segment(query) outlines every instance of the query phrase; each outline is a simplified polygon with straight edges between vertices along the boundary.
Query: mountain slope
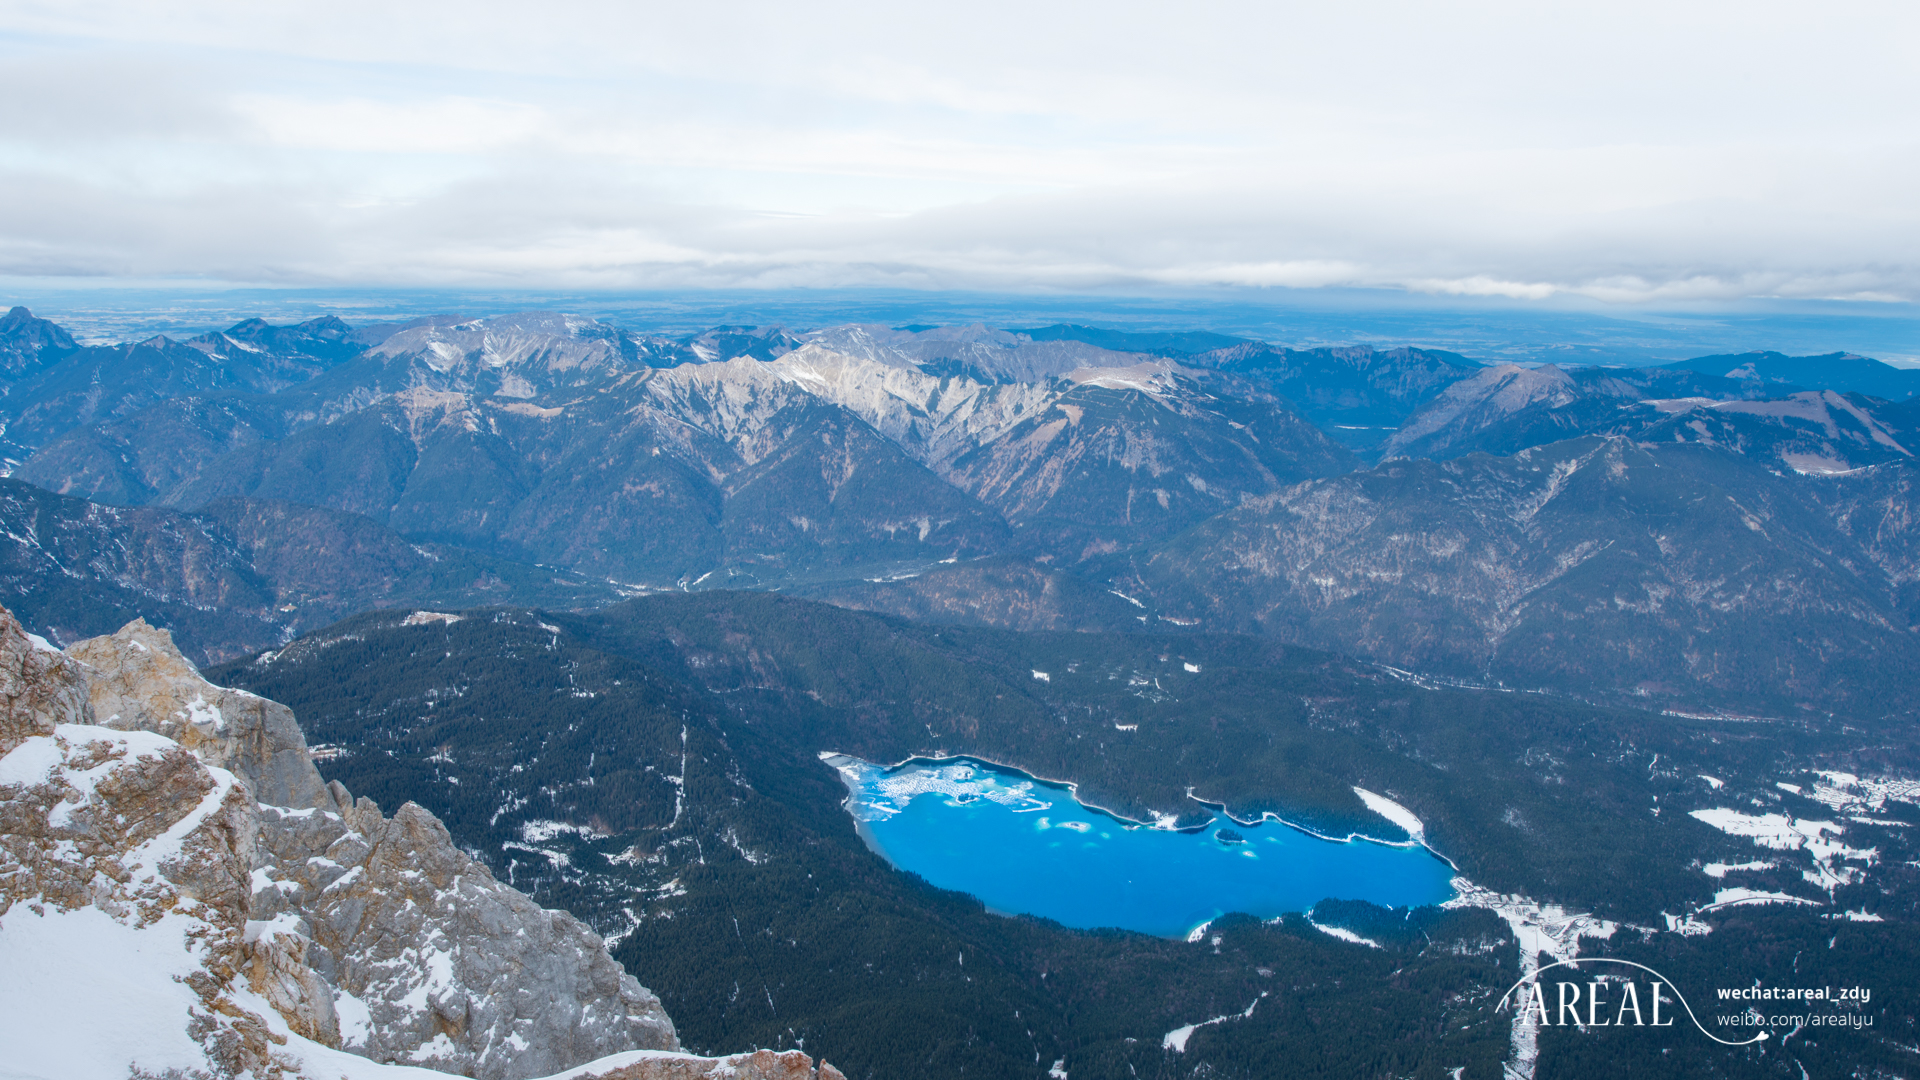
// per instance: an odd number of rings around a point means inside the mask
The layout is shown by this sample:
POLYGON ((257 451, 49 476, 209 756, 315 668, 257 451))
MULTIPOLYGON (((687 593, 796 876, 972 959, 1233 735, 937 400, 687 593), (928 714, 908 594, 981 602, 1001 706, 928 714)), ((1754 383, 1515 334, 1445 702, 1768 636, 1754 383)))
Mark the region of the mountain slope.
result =
POLYGON ((654 587, 735 579, 762 584, 885 576, 953 559, 1057 548, 1069 558, 1164 537, 1240 500, 1301 478, 1346 471, 1352 459, 1255 381, 1167 366, 1081 367, 1136 358, 1072 341, 1036 342, 979 327, 912 333, 853 326, 797 338, 716 332, 694 342, 750 350, 732 359, 655 368, 642 340, 590 320, 531 313, 483 320, 426 320, 390 333, 361 355, 274 395, 178 397, 69 435, 32 458, 21 474, 56 489, 103 498, 195 508, 222 497, 272 498, 364 514, 408 536, 654 587), (930 370, 958 357, 993 369, 986 381, 930 370), (1007 382, 1060 367, 1068 377, 1007 382))
POLYGON ((1588 368, 1561 369, 1551 364, 1531 369, 1502 364, 1454 384, 1407 419, 1382 447, 1382 456, 1413 456, 1446 459, 1478 451, 1502 455, 1571 437, 1628 433, 1647 422, 1645 416, 1622 416, 1635 405, 1663 400, 1726 401, 1766 396, 1764 387, 1683 370, 1588 368))
POLYGON ((775 577, 805 577, 842 566, 923 565, 931 553, 950 559, 984 555, 1007 548, 1010 532, 997 513, 941 479, 847 411, 814 404, 797 407, 774 422, 788 434, 783 443, 727 479, 721 528, 729 568, 763 564, 775 577))
POLYGON ((1451 352, 1404 347, 1380 350, 1367 346, 1290 349, 1256 341, 1194 355, 1187 363, 1263 379, 1308 418, 1353 451, 1366 451, 1376 446, 1410 414, 1452 384, 1481 370, 1480 364, 1451 352))
POLYGON ((595 606, 618 596, 613 590, 570 574, 508 562, 455 548, 415 545, 367 517, 268 500, 223 500, 191 514, 154 507, 116 508, 55 495, 14 480, 0 480, 0 595, 29 628, 61 643, 105 633, 139 616, 174 630, 191 656, 204 661, 255 651, 353 612, 405 602, 483 603, 527 600, 595 606))
POLYGON ((516 1080, 583 1066, 578 1075, 644 1080, 713 1075, 836 1080, 838 1072, 793 1053, 766 1062, 684 1056, 658 999, 615 965, 597 936, 565 912, 541 909, 454 847, 441 822, 411 802, 389 819, 368 799, 354 801, 338 783, 323 787, 286 707, 211 685, 192 671, 164 633, 139 622, 62 654, 28 638, 0 608, 0 678, 13 690, 0 732, 0 816, 9 824, 0 851, 0 951, 10 971, 0 996, 8 1076, 95 1080, 151 1075, 398 1080, 450 1074, 516 1080), (438 1072, 393 1065, 396 1060, 430 1065, 438 1072), (260 803, 262 796, 296 801, 294 806, 260 803))
POLYGON ((1476 456, 1440 464, 1402 460, 1345 478, 1305 483, 1229 512, 1133 561, 1122 589, 1157 602, 1158 610, 1212 627, 1250 628, 1411 668, 1596 694, 1743 701, 1753 708, 1841 707, 1863 717, 1909 708, 1884 677, 1915 665, 1909 618, 1897 608, 1897 590, 1811 496, 1819 480, 1788 484, 1761 463, 1711 448, 1587 438, 1528 450, 1507 459, 1476 456))
POLYGON ((15 380, 34 374, 79 348, 78 344, 65 329, 47 320, 34 317, 25 306, 15 306, 0 318, 0 376, 8 380, 15 380))
POLYGON ((1911 461, 1920 442, 1911 431, 1897 431, 1898 416, 1881 415, 1894 412, 1884 401, 1830 391, 1804 391, 1773 400, 1704 402, 1699 399, 1642 403, 1664 415, 1656 422, 1643 408, 1635 418, 1646 424, 1635 437, 1650 443, 1691 443, 1719 447, 1756 460, 1811 475, 1837 475, 1876 465, 1911 461))
POLYGON ((73 428, 123 419, 162 401, 185 396, 224 393, 268 393, 304 383, 364 350, 367 338, 331 316, 287 327, 272 327, 259 320, 246 320, 224 333, 208 334, 178 342, 160 335, 135 344, 84 347, 69 352, 12 386, 2 408, 11 440, 37 449, 73 428))
POLYGON ((57 492, 118 505, 173 504, 197 481, 205 464, 254 445, 286 437, 288 426, 283 411, 270 400, 255 395, 226 394, 213 396, 189 395, 154 404, 122 418, 76 428, 55 438, 10 475, 57 492))
POLYGON ((1033 410, 1002 435, 954 459, 952 480, 998 510, 1027 534, 1028 548, 1076 560, 1171 534, 1243 500, 1303 477, 1341 473, 1350 467, 1351 457, 1271 397, 1211 395, 1207 381, 1196 381, 1165 364, 1075 372, 1046 411, 1033 410))
POLYGON ((1775 352, 1758 352, 1699 357, 1664 366, 1666 370, 1683 370, 1761 384, 1785 384, 1789 387, 1864 394, 1898 402, 1920 393, 1920 371, 1896 368, 1881 361, 1849 353, 1837 353, 1815 356, 1790 356, 1775 352))
POLYGON ((1082 336, 1031 335, 1020 331, 997 330, 978 323, 966 326, 898 329, 870 325, 829 328, 804 335, 807 342, 825 350, 891 366, 916 370, 938 377, 961 377, 988 384, 1040 382, 1085 367, 1125 367, 1149 357, 1088 341, 1082 336))

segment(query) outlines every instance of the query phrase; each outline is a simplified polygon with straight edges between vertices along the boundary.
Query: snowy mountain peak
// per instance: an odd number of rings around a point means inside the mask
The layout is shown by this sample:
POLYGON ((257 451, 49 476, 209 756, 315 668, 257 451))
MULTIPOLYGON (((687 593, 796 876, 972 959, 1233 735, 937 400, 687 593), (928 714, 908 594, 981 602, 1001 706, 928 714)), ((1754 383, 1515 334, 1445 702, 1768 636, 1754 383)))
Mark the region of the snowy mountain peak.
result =
POLYGON ((627 333, 607 324, 575 316, 534 312, 450 324, 431 323, 399 331, 369 351, 374 356, 394 358, 419 357, 436 372, 470 372, 476 368, 501 369, 536 364, 550 371, 577 369, 618 369, 631 365, 634 350, 627 333))

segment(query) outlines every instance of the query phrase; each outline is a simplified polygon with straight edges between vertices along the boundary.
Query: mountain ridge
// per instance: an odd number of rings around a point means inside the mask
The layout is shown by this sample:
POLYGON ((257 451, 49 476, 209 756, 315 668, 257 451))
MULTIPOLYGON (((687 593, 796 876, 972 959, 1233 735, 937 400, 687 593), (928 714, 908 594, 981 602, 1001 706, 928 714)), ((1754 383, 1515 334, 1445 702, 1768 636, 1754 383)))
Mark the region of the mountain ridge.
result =
MULTIPOLYGON (((1556 688, 1566 692, 1646 693, 1641 704, 1878 709, 1801 671, 1908 661, 1905 533, 1884 525, 1873 537, 1854 528, 1872 517, 1886 523, 1912 511, 1899 481, 1838 484, 1817 492, 1802 477, 1838 479, 1873 468, 1897 476, 1920 443, 1912 405, 1770 380, 1722 359, 1648 369, 1487 367, 1450 353, 1412 348, 1289 348, 1059 327, 891 327, 859 324, 798 332, 731 326, 669 340, 553 312, 382 326, 363 335, 372 345, 310 378, 269 392, 193 392, 75 429, 46 444, 17 476, 72 495, 193 510, 279 502, 342 510, 371 520, 352 527, 327 518, 342 547, 277 544, 224 556, 260 614, 228 648, 263 645, 297 620, 269 612, 263 598, 306 572, 293 552, 382 552, 395 571, 337 595, 301 584, 316 617, 345 614, 347 597, 479 599, 469 592, 407 592, 404 543, 462 550, 470 582, 501 598, 584 607, 639 590, 743 587, 793 589, 859 607, 936 619, 1172 632, 1212 625, 1293 636, 1438 676, 1556 688), (1521 456, 1582 438, 1629 440, 1681 486, 1744 505, 1775 507, 1767 527, 1805 584, 1790 593, 1811 619, 1831 606, 1836 637, 1809 652, 1782 608, 1764 622, 1733 634, 1734 610, 1697 609, 1691 631, 1726 643, 1720 661, 1637 668, 1621 687, 1603 688, 1612 660, 1580 674, 1553 648, 1533 647, 1524 664, 1499 628, 1516 619, 1545 633, 1545 596, 1516 568, 1458 575, 1394 534, 1359 534, 1309 556, 1315 530, 1289 514, 1249 525, 1257 511, 1300 491, 1402 491, 1388 500, 1411 532, 1479 535, 1489 560, 1536 555, 1542 539, 1496 522, 1471 484, 1398 487, 1401 460, 1500 461, 1469 468, 1498 487, 1529 471, 1521 456), (1224 558, 1263 545, 1326 568, 1348 560, 1398 581, 1424 564, 1425 589, 1399 593, 1414 621, 1447 612, 1421 643, 1376 639, 1366 620, 1342 620, 1292 582, 1289 620, 1246 613, 1275 601, 1279 577, 1231 595, 1158 577, 1178 563, 1192 581, 1238 579, 1224 558), (246 575, 275 565, 273 589, 246 575)), ((1670 485, 1634 482, 1566 521, 1568 551, 1585 543, 1613 552, 1599 566, 1659 589, 1714 590, 1686 568, 1709 555, 1653 541, 1670 485)), ((1680 634, 1668 602, 1607 595, 1598 583, 1582 602, 1615 606, 1612 633, 1680 634)), ((55 589, 131 615, 132 595, 91 595, 69 578, 55 589)), ((299 341, 361 333, 340 324, 286 328, 299 341)), ((271 346, 271 329, 242 324, 221 339, 271 346)), ((13 602, 31 619, 46 609, 16 584, 13 602)), ((1342 513, 1373 507, 1371 497, 1341 496, 1342 513)))

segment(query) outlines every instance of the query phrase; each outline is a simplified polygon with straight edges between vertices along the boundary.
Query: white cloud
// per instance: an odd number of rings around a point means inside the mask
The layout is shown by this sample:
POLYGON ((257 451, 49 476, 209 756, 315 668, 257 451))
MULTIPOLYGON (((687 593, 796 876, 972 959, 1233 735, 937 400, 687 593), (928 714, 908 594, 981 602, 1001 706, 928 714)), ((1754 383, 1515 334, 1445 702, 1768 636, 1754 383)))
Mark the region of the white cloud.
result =
POLYGON ((386 102, 357 98, 311 100, 245 93, 232 99, 234 110, 258 127, 269 143, 287 148, 354 153, 423 154, 468 154, 492 152, 534 140, 548 130, 551 122, 542 109, 529 104, 452 96, 414 102, 386 102))
POLYGON ((1522 298, 1574 295, 1621 303, 1774 295, 1920 298, 1920 119, 1920 9, 1901 4, 1621 3, 1585 7, 1508 3, 1105 5, 994 2, 934 9, 876 3, 653 5, 580 2, 541 10, 497 3, 68 2, 0 4, 0 93, 17 106, 0 119, 0 274, 207 275, 258 281, 619 286, 841 284, 1014 287, 1384 285, 1446 294, 1522 298))

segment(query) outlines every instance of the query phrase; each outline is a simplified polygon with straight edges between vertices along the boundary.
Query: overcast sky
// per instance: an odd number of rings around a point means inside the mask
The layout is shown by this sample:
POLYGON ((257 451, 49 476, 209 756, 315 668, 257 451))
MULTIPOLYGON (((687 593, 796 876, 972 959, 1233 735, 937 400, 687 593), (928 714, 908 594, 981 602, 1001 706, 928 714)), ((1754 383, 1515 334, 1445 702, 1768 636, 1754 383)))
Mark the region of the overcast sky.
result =
POLYGON ((856 285, 1006 289, 1354 285, 1531 298, 1581 296, 1628 304, 1765 296, 1920 299, 1920 6, 1907 3, 1587 3, 979 2, 934 6, 897 3, 493 3, 0 1, 0 276, 202 277, 232 282, 549 288, 856 285))

